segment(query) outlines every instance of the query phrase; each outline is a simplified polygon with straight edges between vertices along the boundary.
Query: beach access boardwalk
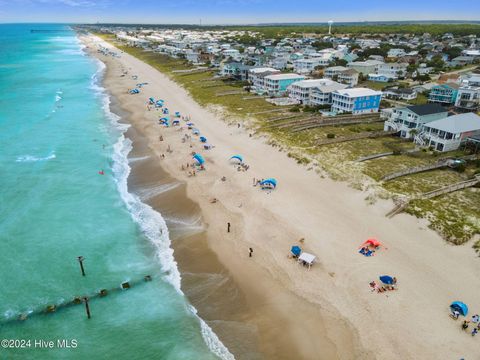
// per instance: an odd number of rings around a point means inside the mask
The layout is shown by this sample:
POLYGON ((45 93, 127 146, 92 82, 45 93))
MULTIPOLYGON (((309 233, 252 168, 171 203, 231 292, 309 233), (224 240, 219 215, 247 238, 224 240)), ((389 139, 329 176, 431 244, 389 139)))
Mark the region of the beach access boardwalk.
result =
POLYGON ((430 199, 446 194, 460 190, 466 189, 475 186, 480 183, 480 175, 476 175, 474 178, 467 180, 448 185, 417 196, 407 200, 403 200, 398 203, 391 211, 385 215, 390 218, 404 211, 412 200, 421 200, 430 199))

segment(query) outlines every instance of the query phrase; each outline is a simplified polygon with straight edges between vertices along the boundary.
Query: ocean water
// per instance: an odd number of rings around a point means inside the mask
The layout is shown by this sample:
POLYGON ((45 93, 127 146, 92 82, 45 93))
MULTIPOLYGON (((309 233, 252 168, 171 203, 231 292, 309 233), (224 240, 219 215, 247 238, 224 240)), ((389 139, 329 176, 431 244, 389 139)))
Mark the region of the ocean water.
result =
POLYGON ((180 277, 169 245, 168 230, 162 217, 127 191, 127 177, 130 170, 127 159, 132 143, 122 135, 127 126, 118 123, 119 117, 109 112, 109 100, 100 85, 102 70, 101 63, 85 55, 75 33, 62 25, 0 25, 0 220, 0 339, 21 340, 0 346, 0 359, 84 359, 88 358, 147 359, 207 359, 232 358, 228 352, 204 323, 197 317, 180 290, 180 277), (75 296, 91 295, 89 303, 92 319, 87 319, 84 305, 61 307, 75 296), (131 289, 114 291, 101 298, 92 296, 101 289, 118 289, 124 280, 135 284, 131 289), (77 256, 84 256, 85 277, 81 276, 77 256), (46 314, 43 310, 49 305, 59 305, 57 312, 46 314), (31 28, 63 31, 31 33, 31 28), (62 348, 56 340, 66 340, 71 348, 62 348), (30 314, 26 321, 17 321, 20 314, 30 314), (152 275, 152 282, 142 281, 144 275, 152 275), (47 341, 53 341, 53 348, 45 348, 47 341))

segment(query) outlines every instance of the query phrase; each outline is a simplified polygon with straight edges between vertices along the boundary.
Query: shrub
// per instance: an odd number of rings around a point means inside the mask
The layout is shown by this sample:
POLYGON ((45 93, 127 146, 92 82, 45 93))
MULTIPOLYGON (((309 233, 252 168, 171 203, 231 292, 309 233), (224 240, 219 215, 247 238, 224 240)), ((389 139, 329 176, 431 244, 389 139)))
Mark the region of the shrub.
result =
POLYGON ((331 133, 328 133, 327 136, 328 139, 332 139, 335 138, 335 134, 331 133))

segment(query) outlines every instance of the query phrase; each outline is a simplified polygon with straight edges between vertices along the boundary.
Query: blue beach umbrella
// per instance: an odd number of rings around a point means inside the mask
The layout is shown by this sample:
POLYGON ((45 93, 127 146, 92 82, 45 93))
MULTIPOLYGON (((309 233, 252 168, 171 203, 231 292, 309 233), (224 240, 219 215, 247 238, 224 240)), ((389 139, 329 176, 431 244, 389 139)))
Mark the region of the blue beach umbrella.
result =
POLYGON ((197 164, 202 165, 205 161, 203 157, 199 154, 196 154, 192 157, 199 163, 197 164))
POLYGON ((178 120, 174 120, 172 124, 175 125, 179 125, 180 123, 180 121, 178 120))
POLYGON ((180 117, 180 112, 176 111, 178 112, 175 112, 175 116, 178 117, 180 117))
POLYGON ((202 137, 201 135, 200 140, 202 143, 206 143, 207 142, 207 138, 203 136, 202 137))
POLYGON ((391 276, 383 275, 384 276, 380 276, 379 278, 382 282, 386 284, 391 285, 393 284, 393 278, 391 276))
POLYGON ((466 316, 468 313, 468 307, 465 303, 458 301, 454 301, 450 306, 451 309, 457 311, 464 316, 466 316))
POLYGON ((238 161, 242 163, 243 162, 243 158, 242 156, 237 154, 238 155, 234 155, 230 158, 231 160, 234 159, 240 160, 238 161))
POLYGON ((298 246, 292 246, 291 249, 291 253, 296 256, 299 256, 300 255, 302 251, 300 247, 298 246))
POLYGON ((150 97, 149 100, 150 104, 154 104, 155 103, 155 99, 152 97, 150 97))
POLYGON ((260 182, 260 185, 268 185, 274 187, 272 188, 276 188, 277 184, 277 183, 276 179, 272 178, 267 178, 269 179, 263 180, 264 181, 260 182))

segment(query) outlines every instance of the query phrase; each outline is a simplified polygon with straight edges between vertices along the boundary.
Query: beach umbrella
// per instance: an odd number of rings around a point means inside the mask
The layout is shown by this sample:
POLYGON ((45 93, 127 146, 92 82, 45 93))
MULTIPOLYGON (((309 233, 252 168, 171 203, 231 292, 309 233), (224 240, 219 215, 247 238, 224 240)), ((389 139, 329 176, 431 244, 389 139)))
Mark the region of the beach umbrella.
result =
POLYGON ((150 97, 149 100, 150 104, 154 104, 155 103, 155 99, 152 97, 150 97))
POLYGON ((260 182, 260 185, 268 185, 274 187, 272 188, 276 188, 277 184, 277 183, 276 179, 272 178, 267 178, 269 179, 266 179, 260 182))
POLYGON ((175 125, 179 125, 180 123, 180 121, 178 120, 174 120, 172 124, 175 125))
POLYGON ((291 252, 293 255, 298 256, 300 255, 302 250, 301 249, 299 246, 292 246, 291 248, 291 252))
POLYGON ((178 117, 180 117, 180 112, 176 111, 178 112, 175 112, 175 116, 178 117))
POLYGON ((237 154, 238 155, 234 155, 230 158, 231 160, 235 159, 239 160, 240 164, 241 163, 243 162, 243 158, 242 156, 237 154))
POLYGON ((201 132, 197 129, 193 129, 192 132, 194 135, 199 135, 200 133, 201 132))
POLYGON ((392 277, 387 275, 382 275, 384 276, 380 276, 379 278, 383 283, 388 285, 392 285, 394 281, 392 277))
POLYGON ((201 142, 206 143, 207 141, 206 137, 202 136, 201 135, 200 140, 201 142))
POLYGON ((466 316, 468 313, 468 307, 465 303, 458 301, 454 301, 456 302, 452 302, 452 303, 450 306, 451 309, 457 311, 464 316, 466 316))
POLYGON ((205 161, 203 157, 199 154, 195 154, 194 156, 193 154, 193 158, 197 161, 199 165, 202 165, 205 161))

